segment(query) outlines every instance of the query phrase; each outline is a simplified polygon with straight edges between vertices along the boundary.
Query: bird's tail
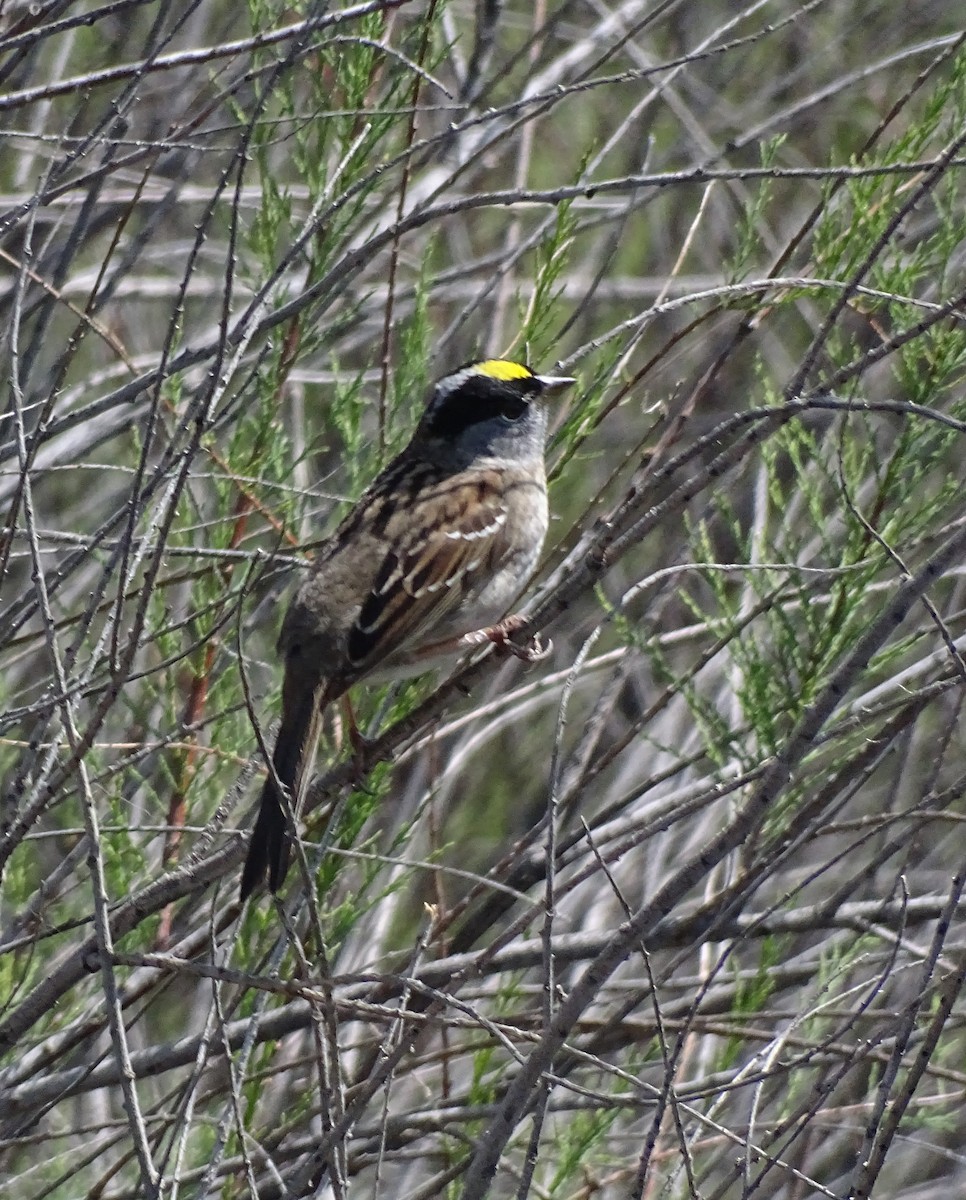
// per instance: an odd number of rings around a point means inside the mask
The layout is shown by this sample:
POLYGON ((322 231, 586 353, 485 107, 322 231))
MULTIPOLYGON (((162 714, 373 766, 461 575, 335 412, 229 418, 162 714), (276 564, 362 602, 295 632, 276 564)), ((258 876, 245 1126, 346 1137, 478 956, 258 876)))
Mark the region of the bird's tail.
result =
MULTIPOLYGON (((263 787, 258 815, 253 829, 240 886, 240 900, 244 901, 267 874, 270 891, 276 892, 283 882, 287 871, 290 854, 292 833, 275 779, 270 773, 263 787)), ((275 775, 288 791, 292 808, 297 810, 303 779, 311 770, 319 733, 322 696, 317 692, 306 689, 292 704, 283 704, 283 715, 272 758, 275 775)))

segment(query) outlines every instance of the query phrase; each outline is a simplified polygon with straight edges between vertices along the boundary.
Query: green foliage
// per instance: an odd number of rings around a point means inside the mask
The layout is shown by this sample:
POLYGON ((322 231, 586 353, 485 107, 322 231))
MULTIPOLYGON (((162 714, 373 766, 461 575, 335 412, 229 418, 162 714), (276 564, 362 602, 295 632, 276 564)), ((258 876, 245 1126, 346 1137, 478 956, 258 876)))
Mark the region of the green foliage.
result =
MULTIPOLYGON (((789 947, 788 939, 765 936, 758 945, 758 959, 751 972, 740 974, 736 969, 733 984, 733 995, 729 1016, 737 1024, 758 1019, 773 997, 775 990, 775 970, 781 963, 789 947)), ((741 1062, 748 1049, 744 1037, 733 1035, 726 1040, 721 1052, 718 1069, 728 1070, 741 1062)))
POLYGON ((373 463, 369 448, 369 427, 366 422, 368 410, 368 400, 364 387, 364 379, 362 370, 352 376, 339 371, 336 365, 336 372, 340 381, 336 383, 328 413, 329 419, 337 432, 343 446, 342 465, 348 480, 348 493, 352 498, 359 494, 371 479, 373 463))
POLYGON ((461 1194, 475 1155, 485 1190, 561 1196, 630 1194, 660 1095, 669 1099, 642 1185, 645 1195, 905 1194, 948 1184, 965 1125, 956 1104, 963 998, 932 1041, 964 928, 939 917, 961 869, 961 726, 962 556, 934 576, 923 565, 964 523, 963 149, 941 158, 966 127, 966 62, 939 7, 910 13, 838 0, 776 12, 624 7, 489 5, 332 6, 257 0, 237 12, 205 0, 188 21, 169 8, 91 9, 76 28, 44 12, 7 36, 3 372, 8 385, 0 446, 0 723, 2 922, 0 945, 0 1173, 18 1198, 206 1193, 461 1194), (314 928, 296 869, 275 903, 260 895, 237 918, 237 866, 262 768, 253 722, 270 738, 282 679, 274 641, 293 575, 413 428, 435 375, 485 346, 580 377, 554 413, 549 551, 520 607, 539 618, 555 650, 532 668, 494 653, 440 693, 438 672, 393 691, 363 680, 351 693, 375 766, 349 780, 350 747, 323 742, 317 769, 343 782, 303 826, 321 925, 314 928), (112 937, 94 916, 79 759, 97 809, 112 937), (887 1083, 887 1115, 915 1088, 879 1176, 866 1132, 887 1083), (544 1029, 547 938, 554 952, 554 1029, 544 1029), (914 1012, 914 1030, 890 1083, 897 1021, 914 1012), (882 622, 910 577, 927 599, 882 622), (406 860, 438 863, 440 885, 426 914, 427 880, 406 860), (771 271, 774 285, 751 294, 728 288, 771 271), (575 656, 602 622, 605 630, 576 672, 575 656))
MULTIPOLYGON (((760 231, 774 204, 775 183, 765 175, 758 180, 753 192, 741 211, 736 233, 734 251, 724 273, 731 283, 737 283, 746 278, 759 264, 761 256, 761 244, 760 231)), ((766 171, 780 163, 782 150, 787 140, 787 135, 779 134, 761 143, 758 148, 760 165, 766 171)), ((758 302, 750 297, 747 305, 751 306, 758 302)))
POLYGON ((392 401, 393 428, 398 431, 398 435, 407 440, 421 415, 431 380, 428 375, 428 365, 432 359, 433 331, 429 307, 434 274, 438 267, 437 247, 434 239, 428 239, 423 254, 419 273, 414 280, 411 309, 398 323, 395 330, 395 365, 391 374, 389 391, 392 401))
POLYGON ((527 305, 520 308, 520 331, 517 337, 528 350, 527 359, 531 362, 541 362, 553 355, 556 349, 555 327, 559 325, 564 281, 568 265, 571 245, 577 226, 571 201, 562 201, 556 207, 552 226, 541 240, 534 254, 533 287, 532 297, 527 305))

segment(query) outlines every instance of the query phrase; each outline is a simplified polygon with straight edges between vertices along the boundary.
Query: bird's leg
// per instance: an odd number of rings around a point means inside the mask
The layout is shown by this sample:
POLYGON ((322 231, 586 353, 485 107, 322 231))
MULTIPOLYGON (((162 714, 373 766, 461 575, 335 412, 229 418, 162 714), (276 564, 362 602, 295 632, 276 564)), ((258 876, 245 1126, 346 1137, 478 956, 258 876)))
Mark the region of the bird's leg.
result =
POLYGON ((360 731, 348 693, 344 693, 340 699, 342 722, 353 753, 351 768, 356 788, 362 791, 370 791, 365 786, 367 775, 367 759, 370 742, 360 731))
POLYGON ((348 692, 344 693, 340 702, 344 727, 353 751, 357 755, 361 755, 367 744, 366 740, 359 729, 348 692))
POLYGON ((535 663, 547 657, 552 649, 552 640, 544 643, 539 633, 532 634, 526 644, 522 645, 513 640, 513 635, 526 626, 527 620, 523 615, 515 614, 505 618, 497 624, 463 635, 459 642, 464 646, 478 646, 490 641, 502 656, 512 655, 527 663, 535 663))
POLYGON ((545 644, 540 635, 534 633, 524 645, 513 641, 513 635, 526 626, 527 620, 521 615, 512 615, 493 625, 469 632, 465 634, 423 644, 406 656, 406 663, 412 666, 427 668, 436 664, 438 660, 452 657, 473 648, 489 643, 495 645, 498 655, 516 657, 527 663, 535 663, 547 657, 553 648, 549 638, 545 644))

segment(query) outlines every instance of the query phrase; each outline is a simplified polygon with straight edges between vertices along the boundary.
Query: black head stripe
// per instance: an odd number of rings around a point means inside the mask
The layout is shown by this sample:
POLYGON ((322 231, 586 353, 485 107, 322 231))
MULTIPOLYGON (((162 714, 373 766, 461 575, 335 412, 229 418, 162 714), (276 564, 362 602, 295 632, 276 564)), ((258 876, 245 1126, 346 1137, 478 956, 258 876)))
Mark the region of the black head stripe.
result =
POLYGON ((504 381, 481 375, 468 377, 461 385, 432 404, 427 415, 427 432, 430 436, 452 439, 472 426, 502 416, 514 422, 523 415, 531 401, 542 390, 539 381, 533 377, 504 381))

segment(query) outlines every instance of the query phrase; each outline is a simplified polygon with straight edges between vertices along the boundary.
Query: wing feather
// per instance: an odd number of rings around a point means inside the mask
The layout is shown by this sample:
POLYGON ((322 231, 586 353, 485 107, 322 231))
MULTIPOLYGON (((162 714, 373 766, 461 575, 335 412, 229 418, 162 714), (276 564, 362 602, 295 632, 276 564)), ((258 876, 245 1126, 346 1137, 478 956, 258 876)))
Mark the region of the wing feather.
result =
POLYGON ((348 660, 354 673, 361 674, 437 630, 459 605, 476 572, 491 572, 500 560, 508 511, 499 477, 494 471, 480 471, 439 481, 411 512, 411 537, 400 537, 393 550, 387 552, 348 638, 348 660))

